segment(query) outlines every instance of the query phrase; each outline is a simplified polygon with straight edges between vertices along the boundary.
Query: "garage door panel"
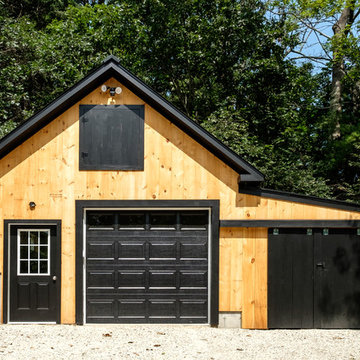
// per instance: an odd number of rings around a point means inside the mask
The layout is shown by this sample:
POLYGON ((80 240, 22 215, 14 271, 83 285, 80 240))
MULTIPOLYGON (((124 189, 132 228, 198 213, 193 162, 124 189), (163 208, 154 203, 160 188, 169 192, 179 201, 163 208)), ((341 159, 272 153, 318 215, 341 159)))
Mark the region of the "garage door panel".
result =
POLYGON ((89 241, 87 245, 87 259, 90 260, 98 261, 103 260, 113 260, 116 258, 115 241, 111 240, 105 240, 103 241, 89 241))
POLYGON ((205 238, 201 239, 197 239, 193 238, 193 239, 180 240, 180 258, 182 261, 187 260, 196 260, 196 261, 200 260, 207 261, 208 251, 207 243, 207 239, 205 238))
POLYGON ((139 323, 143 322, 170 323, 175 321, 180 323, 207 322, 207 312, 208 302, 206 298, 202 299, 196 299, 180 297, 176 295, 170 296, 162 294, 147 295, 141 296, 135 298, 131 295, 125 295, 125 298, 118 299, 118 297, 107 294, 99 294, 95 297, 87 300, 87 318, 88 322, 99 323, 109 323, 113 322, 126 323, 139 323))
POLYGON ((119 250, 117 258, 120 260, 145 260, 146 258, 146 242, 133 239, 135 240, 131 241, 118 241, 118 248, 119 250))
POLYGON ((174 211, 149 211, 131 212, 114 211, 114 215, 107 213, 105 218, 101 216, 101 212, 97 211, 96 216, 92 219, 93 225, 100 227, 87 232, 87 265, 86 294, 90 311, 87 311, 87 322, 100 322, 139 323, 143 322, 166 323, 184 323, 207 322, 208 318, 208 211, 197 211, 193 218, 184 212, 174 211), (111 229, 101 230, 100 219, 105 219, 111 229))
POLYGON ((146 287, 146 271, 144 270, 138 270, 134 269, 133 271, 129 270, 123 271, 118 271, 118 284, 117 288, 120 289, 145 289, 146 287))
POLYGON ((149 272, 149 289, 165 289, 163 288, 170 289, 176 289, 177 287, 177 272, 175 271, 163 270, 159 270, 155 271, 151 270, 149 272))
POLYGON ((191 318, 206 319, 207 315, 207 301, 205 300, 201 301, 185 300, 181 300, 179 301, 180 305, 180 316, 182 319, 191 318))
POLYGON ((119 307, 119 311, 118 318, 121 319, 129 319, 133 318, 140 319, 145 319, 146 317, 146 301, 144 298, 143 300, 139 299, 126 299, 122 300, 119 300, 118 303, 119 307))
POLYGON ((177 315, 177 304, 176 299, 173 299, 167 298, 165 299, 149 299, 149 315, 149 319, 176 319, 177 315))
POLYGON ((87 314, 87 319, 91 321, 92 320, 96 322, 101 322, 105 319, 115 321, 115 315, 117 310, 117 306, 116 301, 110 298, 108 299, 100 298, 102 299, 87 299, 87 306, 86 310, 87 314))
POLYGON ((205 289, 207 288, 208 278, 207 276, 208 274, 207 270, 196 270, 198 271, 190 270, 184 270, 179 272, 180 278, 180 289, 193 289, 191 288, 205 289))
POLYGON ((116 285, 115 278, 115 271, 109 270, 111 271, 106 271, 102 270, 96 271, 88 271, 87 274, 87 285, 88 289, 115 289, 116 285))
POLYGON ((149 260, 176 260, 177 256, 177 245, 176 241, 168 241, 164 240, 160 242, 156 240, 149 240, 149 260))

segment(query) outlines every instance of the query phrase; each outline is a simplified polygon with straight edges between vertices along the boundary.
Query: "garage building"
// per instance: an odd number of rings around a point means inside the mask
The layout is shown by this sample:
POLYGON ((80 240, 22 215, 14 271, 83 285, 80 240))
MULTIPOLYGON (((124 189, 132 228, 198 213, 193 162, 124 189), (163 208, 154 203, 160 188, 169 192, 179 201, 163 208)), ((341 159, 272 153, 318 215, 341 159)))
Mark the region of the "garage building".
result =
POLYGON ((59 323, 68 324, 107 323, 150 323, 234 325, 252 329, 283 328, 360 328, 360 205, 260 188, 264 178, 259 171, 182 113, 122 66, 114 56, 109 56, 99 67, 0 141, 0 222, 1 319, 2 323, 59 323))

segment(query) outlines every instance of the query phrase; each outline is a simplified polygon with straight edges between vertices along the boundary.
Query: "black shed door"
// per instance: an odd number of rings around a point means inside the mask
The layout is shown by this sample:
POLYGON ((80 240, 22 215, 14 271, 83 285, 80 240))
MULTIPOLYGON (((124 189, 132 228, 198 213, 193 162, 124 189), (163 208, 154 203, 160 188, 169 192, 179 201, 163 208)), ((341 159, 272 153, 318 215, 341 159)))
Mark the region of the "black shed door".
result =
POLYGON ((57 234, 57 225, 10 225, 10 296, 9 300, 10 312, 9 322, 60 322, 60 252, 60 234, 57 234))
POLYGON ((360 328, 360 236, 356 234, 356 229, 329 229, 329 235, 324 235, 319 231, 315 232, 314 241, 315 271, 314 282, 314 327, 319 328, 360 328))
POLYGON ((168 211, 87 211, 86 254, 86 323, 208 323, 208 211, 168 211))
POLYGON ((269 229, 269 250, 268 319, 270 328, 360 328, 360 237, 355 229, 279 229, 274 233, 273 229, 269 229))

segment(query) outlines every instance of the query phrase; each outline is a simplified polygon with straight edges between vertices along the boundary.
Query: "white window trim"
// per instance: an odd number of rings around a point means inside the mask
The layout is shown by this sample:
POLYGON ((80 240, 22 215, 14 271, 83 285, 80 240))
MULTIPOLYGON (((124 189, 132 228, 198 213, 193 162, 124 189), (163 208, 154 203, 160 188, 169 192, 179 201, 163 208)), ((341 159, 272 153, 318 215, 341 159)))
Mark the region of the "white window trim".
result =
MULTIPOLYGON (((17 230, 17 276, 49 276, 50 274, 50 253, 51 253, 50 249, 51 245, 50 236, 50 229, 40 229, 22 228, 17 230), (46 260, 48 265, 48 269, 47 273, 39 273, 39 267, 38 269, 38 273, 20 273, 20 233, 22 232, 26 232, 30 233, 31 231, 39 233, 40 232, 47 232, 48 236, 48 242, 47 246, 48 250, 47 259, 43 259, 41 260, 46 260)), ((27 261, 31 260, 28 255, 27 261)), ((30 247, 29 241, 27 245, 27 247, 30 247)), ((39 242, 36 246, 40 247, 39 242)), ((33 259, 38 261, 40 260, 38 259, 33 259)))

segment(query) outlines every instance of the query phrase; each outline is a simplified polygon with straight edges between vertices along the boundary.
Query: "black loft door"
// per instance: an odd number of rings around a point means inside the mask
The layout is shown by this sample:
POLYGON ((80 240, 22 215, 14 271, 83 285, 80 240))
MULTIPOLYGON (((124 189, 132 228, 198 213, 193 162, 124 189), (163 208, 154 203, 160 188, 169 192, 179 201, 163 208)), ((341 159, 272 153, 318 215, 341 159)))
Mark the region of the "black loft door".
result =
POLYGON ((270 328, 360 328, 360 237, 355 229, 274 229, 269 229, 269 254, 268 269, 269 273, 268 294, 268 319, 270 328))
POLYGON ((60 322, 60 317, 60 237, 56 225, 35 225, 10 225, 10 257, 9 322, 60 322))

